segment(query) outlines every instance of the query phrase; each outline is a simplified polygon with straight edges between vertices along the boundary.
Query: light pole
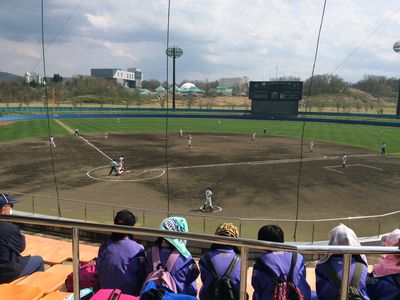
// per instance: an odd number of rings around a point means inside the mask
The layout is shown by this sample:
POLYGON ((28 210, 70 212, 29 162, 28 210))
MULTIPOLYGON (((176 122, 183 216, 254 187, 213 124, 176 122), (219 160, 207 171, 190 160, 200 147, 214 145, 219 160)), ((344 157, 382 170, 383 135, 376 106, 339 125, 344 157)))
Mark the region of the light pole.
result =
MULTIPOLYGON (((175 46, 171 46, 166 49, 166 53, 168 57, 172 57, 173 59, 173 107, 171 108, 175 109, 175 84, 176 86, 175 79, 175 59, 183 55, 183 50, 180 48, 175 46)), ((167 88, 168 90, 168 87, 167 88)))
MULTIPOLYGON (((399 83, 398 98, 396 114, 398 116, 400 116, 400 80, 399 78, 399 83)), ((397 53, 400 53, 400 41, 396 41, 398 42, 395 42, 393 46, 393 50, 397 53)))

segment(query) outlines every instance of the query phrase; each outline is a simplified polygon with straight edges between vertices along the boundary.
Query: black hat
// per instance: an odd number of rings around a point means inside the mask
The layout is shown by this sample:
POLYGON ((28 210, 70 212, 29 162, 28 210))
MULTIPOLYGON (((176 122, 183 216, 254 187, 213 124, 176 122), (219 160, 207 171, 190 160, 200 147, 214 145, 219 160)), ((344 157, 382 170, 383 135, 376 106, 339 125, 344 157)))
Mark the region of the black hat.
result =
POLYGON ((117 225, 134 226, 136 222, 136 218, 134 214, 128 210, 122 210, 117 213, 114 219, 114 224, 117 225))

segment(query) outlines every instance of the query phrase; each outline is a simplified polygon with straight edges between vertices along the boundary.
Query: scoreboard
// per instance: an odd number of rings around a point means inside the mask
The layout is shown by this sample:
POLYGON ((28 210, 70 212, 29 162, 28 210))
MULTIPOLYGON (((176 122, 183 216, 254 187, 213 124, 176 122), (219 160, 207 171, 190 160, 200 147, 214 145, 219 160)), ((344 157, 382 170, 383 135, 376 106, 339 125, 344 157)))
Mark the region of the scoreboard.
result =
POLYGON ((299 81, 251 81, 249 88, 249 97, 252 101, 252 114, 282 114, 293 115, 298 113, 298 103, 302 98, 302 94, 303 82, 299 81))
POLYGON ((299 81, 251 81, 249 89, 249 98, 253 100, 294 100, 299 101, 302 97, 302 92, 303 82, 299 81))

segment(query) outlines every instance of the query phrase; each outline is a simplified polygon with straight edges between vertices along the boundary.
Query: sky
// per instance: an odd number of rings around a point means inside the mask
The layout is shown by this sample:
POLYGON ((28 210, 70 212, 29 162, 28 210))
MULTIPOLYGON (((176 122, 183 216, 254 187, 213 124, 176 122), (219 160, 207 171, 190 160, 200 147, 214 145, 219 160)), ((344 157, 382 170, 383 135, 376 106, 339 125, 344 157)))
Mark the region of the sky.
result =
MULTIPOLYGON (((145 80, 156 79, 162 82, 172 77, 172 60, 167 58, 165 51, 168 46, 177 46, 183 49, 183 56, 176 59, 176 82, 187 80, 213 81, 220 78, 248 76, 252 80, 267 80, 285 76, 294 76, 304 80, 311 77, 324 4, 323 0, 171 0, 169 30, 168 36, 168 0, 44 0, 43 17, 44 46, 46 75, 59 74, 64 77, 79 75, 90 75, 90 68, 127 68, 134 67, 142 69, 145 80)), ((325 9, 315 66, 315 74, 335 74, 350 82, 356 82, 368 74, 400 78, 400 54, 393 51, 393 44, 400 39, 400 2, 395 0, 328 0, 325 9)), ((41 0, 0 0, 0 71, 21 75, 27 72, 44 73, 42 53, 41 0)))

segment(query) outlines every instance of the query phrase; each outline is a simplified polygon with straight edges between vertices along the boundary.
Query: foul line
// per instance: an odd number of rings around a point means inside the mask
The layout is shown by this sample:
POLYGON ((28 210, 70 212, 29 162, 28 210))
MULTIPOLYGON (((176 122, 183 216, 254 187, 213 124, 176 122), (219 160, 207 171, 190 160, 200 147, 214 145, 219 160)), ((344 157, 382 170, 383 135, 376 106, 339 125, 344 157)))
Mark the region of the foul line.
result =
MULTIPOLYGON (((79 139, 80 138, 90 146, 97 150, 100 153, 111 161, 112 159, 111 157, 106 154, 90 142, 86 139, 79 135, 79 139)), ((57 123, 69 132, 72 133, 74 133, 74 130, 73 130, 65 124, 59 120, 58 119, 54 119, 57 123)))
MULTIPOLYGON (((383 169, 377 167, 361 164, 349 164, 351 165, 346 165, 346 169, 348 167, 353 167, 357 166, 362 167, 373 169, 381 171, 383 171, 383 169)), ((333 166, 324 166, 323 168, 328 170, 342 174, 346 174, 342 171, 336 170, 333 168, 343 168, 343 166, 341 165, 337 165, 333 166)))
MULTIPOLYGON (((191 166, 173 167, 169 167, 169 171, 170 170, 189 169, 194 168, 221 167, 229 166, 244 165, 267 165, 272 164, 291 163, 295 163, 300 161, 300 157, 295 159, 280 159, 276 160, 254 161, 241 162, 225 163, 215 164, 197 165, 191 166)), ((336 160, 341 158, 341 156, 331 156, 329 157, 326 156, 322 157, 318 157, 304 158, 301 160, 306 161, 313 161, 332 160, 336 160)), ((356 155, 351 155, 351 157, 357 157, 376 156, 376 154, 354 154, 356 155)))

